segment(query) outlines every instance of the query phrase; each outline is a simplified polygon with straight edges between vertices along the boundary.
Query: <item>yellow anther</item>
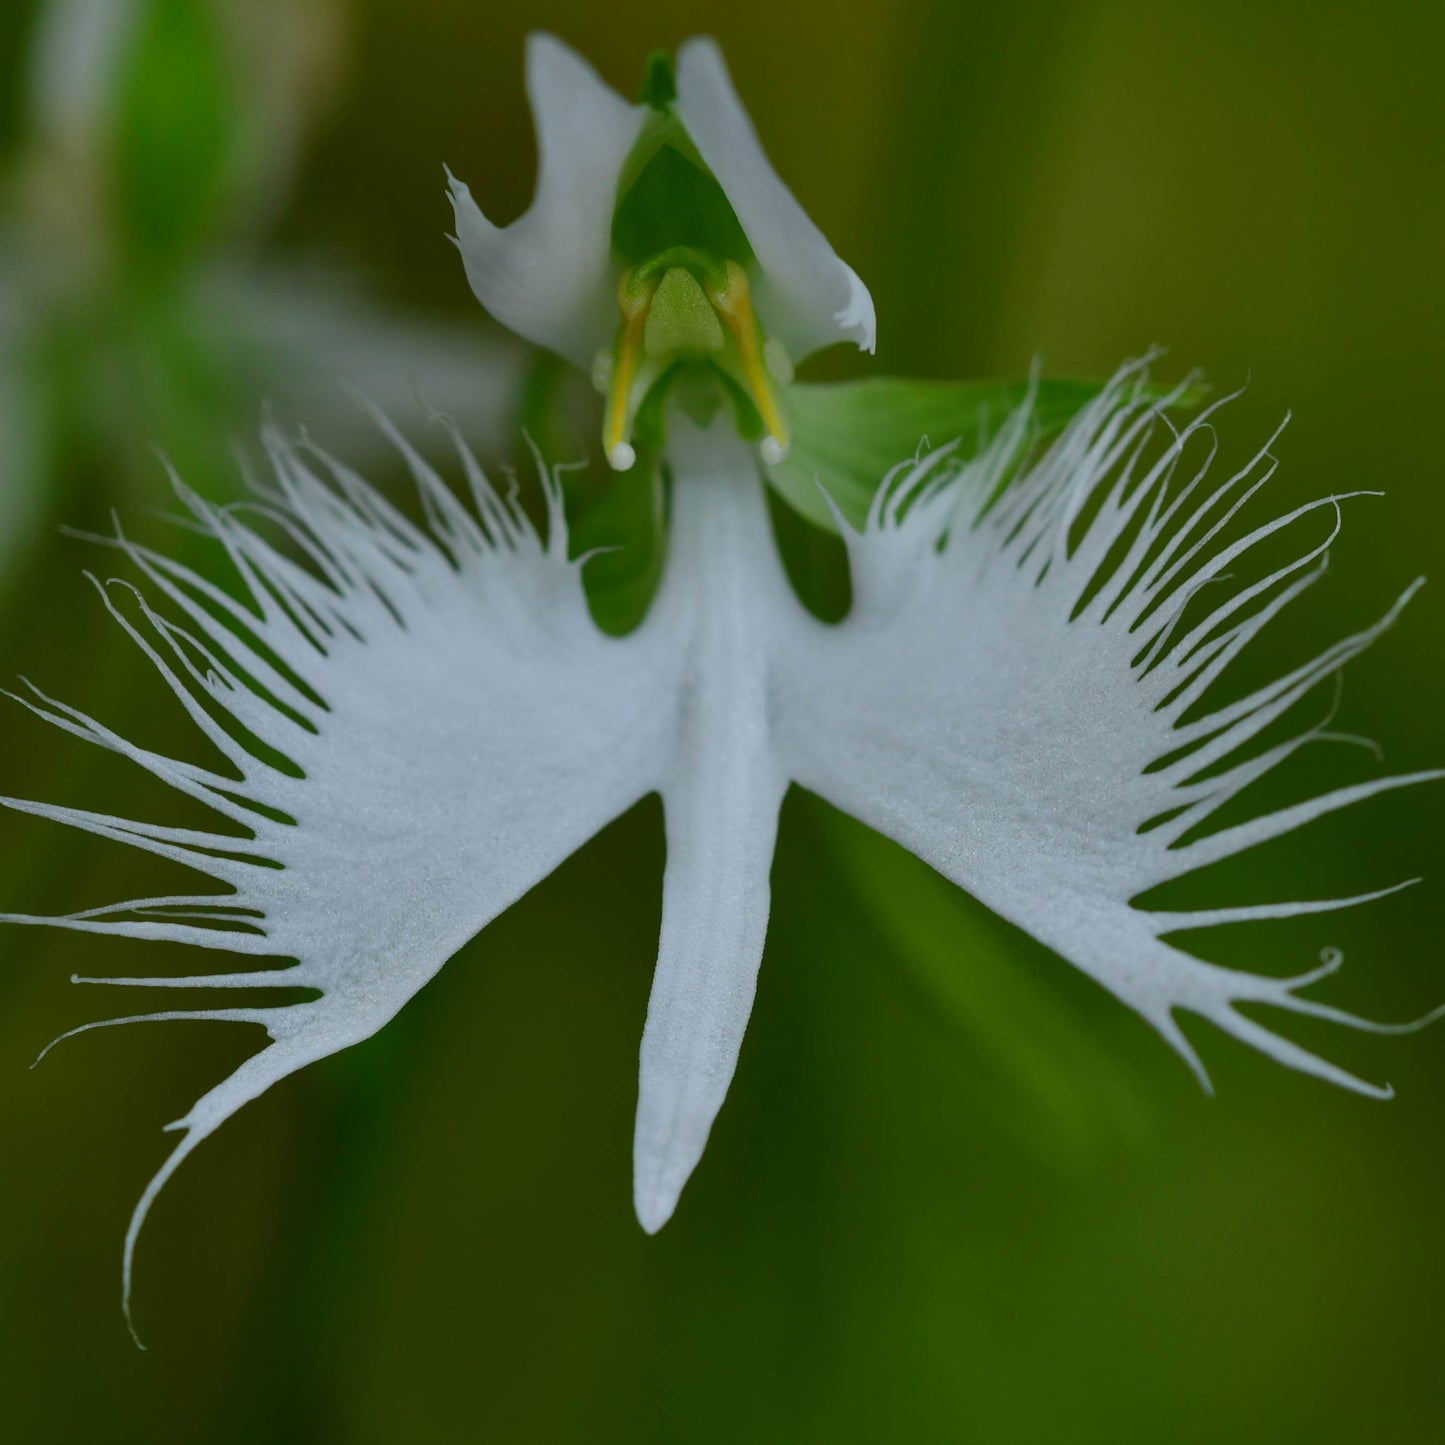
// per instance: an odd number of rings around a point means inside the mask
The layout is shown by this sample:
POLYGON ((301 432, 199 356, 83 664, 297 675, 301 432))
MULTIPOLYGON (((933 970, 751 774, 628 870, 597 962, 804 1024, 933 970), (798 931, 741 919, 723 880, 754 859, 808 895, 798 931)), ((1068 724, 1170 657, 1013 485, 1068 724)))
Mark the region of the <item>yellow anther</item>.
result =
POLYGON ((627 471, 637 462, 631 432, 638 405, 660 379, 676 373, 676 362, 713 363, 750 394, 765 431, 758 448, 765 463, 776 464, 788 454, 791 431, 776 388, 791 378, 791 364, 776 337, 765 345, 755 314, 746 270, 734 260, 720 261, 685 247, 675 247, 622 273, 617 291, 621 322, 611 355, 599 352, 593 379, 606 398, 603 439, 607 460, 614 470, 627 471))
POLYGON ((790 433, 786 416, 778 400, 766 361, 752 304, 749 284, 745 269, 734 260, 726 260, 722 285, 710 287, 710 299, 735 341, 740 363, 767 433, 760 448, 764 461, 775 465, 786 456, 790 443, 790 433))
POLYGON ((631 428, 631 396, 643 355, 648 314, 657 285, 656 278, 639 281, 633 270, 625 272, 619 282, 618 299, 623 321, 618 336, 609 385, 604 432, 604 445, 609 464, 616 470, 625 471, 631 468, 637 456, 628 439, 631 428))

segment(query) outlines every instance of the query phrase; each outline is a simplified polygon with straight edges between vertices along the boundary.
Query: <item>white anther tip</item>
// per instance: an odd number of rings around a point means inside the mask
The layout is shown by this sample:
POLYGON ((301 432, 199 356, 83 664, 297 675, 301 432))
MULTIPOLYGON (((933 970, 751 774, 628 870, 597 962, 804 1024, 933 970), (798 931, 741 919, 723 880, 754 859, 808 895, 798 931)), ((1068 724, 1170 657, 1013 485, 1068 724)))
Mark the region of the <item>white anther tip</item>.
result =
POLYGON ((626 442, 620 442, 609 449, 607 455, 609 464, 615 471, 624 472, 630 470, 636 461, 636 454, 634 448, 626 442))
POLYGON ((782 442, 776 437, 769 435, 760 442, 760 452, 763 461, 770 466, 778 464, 785 458, 786 450, 782 442))

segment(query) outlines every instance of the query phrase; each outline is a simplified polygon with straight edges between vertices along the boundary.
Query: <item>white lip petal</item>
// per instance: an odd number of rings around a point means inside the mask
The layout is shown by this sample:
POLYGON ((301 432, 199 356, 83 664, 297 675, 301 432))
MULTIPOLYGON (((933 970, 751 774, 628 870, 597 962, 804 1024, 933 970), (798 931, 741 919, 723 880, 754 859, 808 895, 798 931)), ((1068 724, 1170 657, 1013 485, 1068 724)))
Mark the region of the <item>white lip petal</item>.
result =
POLYGON ((668 844, 660 948, 641 1051, 639 1101, 634 1146, 634 1198, 638 1219, 650 1234, 665 1224, 700 1156, 732 1079, 753 1002, 769 912, 769 878, 781 801, 787 784, 771 738, 771 656, 779 635, 804 619, 778 561, 755 463, 746 444, 720 427, 707 434, 675 414, 670 431, 674 507, 668 572, 649 624, 672 638, 658 651, 686 659, 679 680, 672 760, 662 787, 668 844))
MULTIPOLYGON (((998 493, 1029 444, 1029 406, 1016 414, 989 453, 960 470, 945 447, 908 468, 880 491, 864 532, 848 533, 855 606, 844 624, 828 628, 805 614, 783 580, 750 457, 721 427, 705 434, 675 415, 670 440, 676 515, 669 574, 651 622, 679 633, 660 653, 685 658, 673 762, 663 789, 669 843, 662 944, 642 1052, 634 1189, 639 1219, 650 1232, 664 1224, 698 1159, 735 1068, 755 988, 769 902, 768 868, 782 792, 793 779, 888 835, 1082 969, 1144 1015, 1208 1083, 1174 1011, 1194 1011, 1281 1063, 1366 1094, 1387 1094, 1245 1017, 1238 1005, 1264 1003, 1362 1030, 1383 1027, 1301 995, 1330 969, 1274 979, 1205 964, 1163 940, 1177 930, 1292 916, 1375 901, 1393 888, 1328 900, 1162 914, 1132 905, 1141 891, 1385 791, 1441 774, 1381 777, 1191 841, 1192 829, 1321 730, 1261 751, 1253 740, 1378 635, 1396 613, 1241 701, 1183 720, 1214 679, 1314 577, 1333 530, 1295 561, 1224 597, 1186 632, 1179 626, 1183 600, 1240 563, 1253 546, 1338 504, 1333 498, 1261 525, 1241 541, 1218 545, 1219 524, 1260 479, 1253 468, 1196 497, 1204 473, 1178 488, 1172 478, 1194 435, 1209 435, 1206 415, 1148 467, 1141 460, 1157 410, 1134 367, 1123 372, 1039 460, 998 493)), ((1266 477, 1273 464, 1266 448, 1255 461, 1266 477)))
POLYGON ((611 224, 620 170, 640 131, 646 111, 630 104, 604 83, 583 58, 549 34, 530 36, 527 51, 527 88, 535 119, 539 156, 536 194, 529 210, 511 225, 499 229, 485 218, 465 185, 449 176, 459 245, 472 289, 486 310, 513 331, 587 369, 598 349, 609 345, 617 325, 614 266, 611 251, 611 224))
POLYGON ((676 668, 657 655, 660 633, 610 639, 592 624, 576 562, 569 560, 559 483, 547 478, 548 534, 540 537, 514 499, 493 490, 459 442, 476 509, 466 508, 394 432, 419 488, 431 527, 418 530, 348 469, 268 436, 277 489, 265 497, 271 514, 312 565, 302 568, 229 512, 182 493, 199 523, 224 546, 247 588, 239 602, 184 567, 121 538, 116 544, 185 619, 186 628, 104 586, 103 600, 231 768, 220 772, 139 749, 89 717, 35 692, 20 701, 66 731, 126 757, 220 815, 215 831, 183 830, 8 798, 4 805, 136 846, 219 880, 227 892, 139 900, 56 919, 9 915, 5 919, 299 961, 291 967, 126 982, 155 988, 300 986, 321 991, 315 1000, 269 1008, 155 1012, 148 1019, 213 1018, 263 1023, 273 1042, 205 1097, 179 1125, 186 1135, 140 1204, 127 1242, 126 1281, 136 1232, 158 1186, 198 1141, 273 1082, 380 1029, 462 944, 608 822, 661 783, 676 668))
POLYGON ((870 294, 859 278, 838 256, 771 166, 732 84, 719 48, 710 38, 698 38, 685 43, 678 55, 676 111, 694 144, 726 194, 756 254, 761 274, 755 284, 757 307, 770 331, 781 339, 794 360, 835 342, 850 341, 869 353, 875 348, 875 314, 870 294))
POLYGON ((837 629, 817 628, 786 669, 785 754, 793 779, 886 834, 1083 970, 1150 1021, 1205 1080, 1204 1068, 1173 1017, 1177 1009, 1197 1013, 1280 1062, 1364 1093, 1385 1094, 1241 1015, 1237 1004, 1262 1003, 1359 1028, 1380 1027, 1299 995, 1320 973, 1285 979, 1245 974, 1199 961, 1162 939, 1174 930, 1347 906, 1384 896, 1381 890, 1329 902, 1161 914, 1131 906, 1141 892, 1385 791, 1443 774, 1385 776, 1201 837, 1192 830, 1303 744, 1329 736, 1318 726, 1279 746, 1260 748, 1260 734, 1377 637, 1395 613, 1244 699, 1194 718, 1185 716, 1252 639, 1319 574, 1332 531, 1294 562, 1231 594, 1181 636, 1186 601, 1266 538, 1340 499, 1297 510, 1224 547, 1217 531, 1274 467, 1266 447, 1247 470, 1203 495, 1171 479, 1193 435, 1209 436, 1207 416, 1195 420, 1151 468, 1141 459, 1156 410, 1127 369, 1000 498, 997 486, 1027 444, 1027 415, 1016 416, 990 453, 940 486, 935 455, 880 492, 865 531, 847 534, 854 579, 854 613, 837 629))

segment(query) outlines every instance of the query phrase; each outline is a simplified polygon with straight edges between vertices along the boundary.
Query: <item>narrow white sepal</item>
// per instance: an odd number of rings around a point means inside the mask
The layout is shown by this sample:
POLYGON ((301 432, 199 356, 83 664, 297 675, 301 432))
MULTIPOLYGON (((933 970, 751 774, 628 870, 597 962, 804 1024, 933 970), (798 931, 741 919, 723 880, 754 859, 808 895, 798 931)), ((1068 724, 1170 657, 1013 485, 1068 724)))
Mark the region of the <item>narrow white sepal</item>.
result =
POLYGON ((780 339, 794 362, 827 345, 846 340, 871 353, 875 348, 876 324, 872 298, 861 280, 841 259, 774 170, 735 91, 721 53, 713 39, 702 37, 688 41, 678 52, 676 113, 730 202, 757 257, 759 273, 753 284, 757 308, 771 334, 780 339))
POLYGON ((618 323, 610 229, 621 168, 641 129, 645 112, 608 87, 582 57, 551 35, 533 33, 527 43, 527 87, 535 122, 539 155, 536 193, 530 209, 508 227, 498 228, 485 218, 465 185, 448 175, 456 222, 456 237, 473 291, 489 313, 518 334, 588 370, 598 349, 609 346, 618 323))
MULTIPOLYGON (((537 129, 539 161, 536 195, 528 212, 502 229, 486 219, 465 185, 447 173, 458 241, 473 292, 492 316, 519 334, 593 373, 597 353, 608 350, 618 327, 616 285, 619 266, 611 250, 611 227, 623 166, 645 123, 646 107, 629 104, 602 82, 586 61, 550 35, 534 34, 527 44, 527 85, 537 129)), ((875 315, 870 293, 840 258, 770 165, 713 40, 701 38, 688 41, 678 53, 676 115, 732 206, 755 254, 751 280, 757 311, 788 366, 830 343, 850 341, 871 353, 875 344, 875 315)))

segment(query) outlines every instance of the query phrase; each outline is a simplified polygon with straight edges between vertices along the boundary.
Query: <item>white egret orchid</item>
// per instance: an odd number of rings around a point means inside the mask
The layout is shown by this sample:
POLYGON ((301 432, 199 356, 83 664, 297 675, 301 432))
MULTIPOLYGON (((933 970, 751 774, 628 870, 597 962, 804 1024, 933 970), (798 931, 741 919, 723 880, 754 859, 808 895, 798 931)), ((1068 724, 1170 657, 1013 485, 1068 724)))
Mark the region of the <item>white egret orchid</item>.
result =
POLYGON ((635 1211, 649 1233, 665 1224, 700 1157, 737 1065, 763 952, 779 805, 794 782, 869 824, 1052 948, 1148 1020, 1208 1083, 1176 1015, 1195 1013, 1282 1063, 1367 1094, 1388 1094, 1268 1030, 1240 1007, 1260 1004, 1365 1030, 1380 1027, 1305 995, 1337 962, 1283 979, 1201 962, 1164 940, 1176 930, 1340 908, 1392 893, 1178 913, 1134 905, 1143 892, 1373 796, 1442 774, 1387 775, 1210 832, 1213 814, 1323 729, 1272 742, 1271 728, 1380 634, 1400 609, 1267 684, 1216 706, 1212 686, 1261 631, 1322 574, 1342 499, 1331 496, 1239 533, 1226 530, 1274 469, 1268 448, 1218 487, 1178 463, 1208 422, 1161 434, 1159 398, 1133 363, 1093 396, 1046 452, 1034 449, 1029 399, 972 460, 948 445, 907 458, 880 483, 860 525, 836 515, 852 569, 852 612, 828 626, 802 607, 780 566, 763 487, 789 446, 788 367, 830 341, 874 344, 872 301, 769 167, 713 43, 693 40, 631 106, 555 39, 536 38, 527 65, 541 155, 536 202, 512 227, 495 229, 453 182, 459 242, 473 288, 496 318, 595 373, 606 393, 605 451, 624 472, 652 447, 670 479, 669 550, 662 584, 642 625, 618 638, 595 625, 568 540, 562 481, 544 467, 545 527, 485 477, 457 438, 471 503, 461 503, 418 452, 379 416, 418 485, 428 525, 414 526, 350 469, 313 446, 265 434, 274 480, 261 506, 291 545, 281 549, 235 513, 180 493, 240 574, 243 600, 123 535, 115 544, 187 623, 100 586, 101 598, 230 767, 203 766, 149 752, 34 688, 25 703, 48 722, 121 755, 218 813, 230 826, 199 832, 10 798, 8 806, 130 844, 219 879, 229 892, 170 894, 33 922, 296 962, 177 977, 84 980, 162 988, 307 986, 309 1002, 146 1013, 141 1019, 219 1019, 261 1024, 272 1040, 175 1124, 183 1137, 139 1202, 126 1239, 125 1282, 145 1210, 183 1159, 235 1111, 285 1076, 376 1032, 477 932, 645 794, 662 795, 667 847, 659 957, 643 1039, 635 1139, 635 1211), (1319 514, 1335 525, 1294 560, 1204 606, 1194 600, 1259 544, 1319 514))

